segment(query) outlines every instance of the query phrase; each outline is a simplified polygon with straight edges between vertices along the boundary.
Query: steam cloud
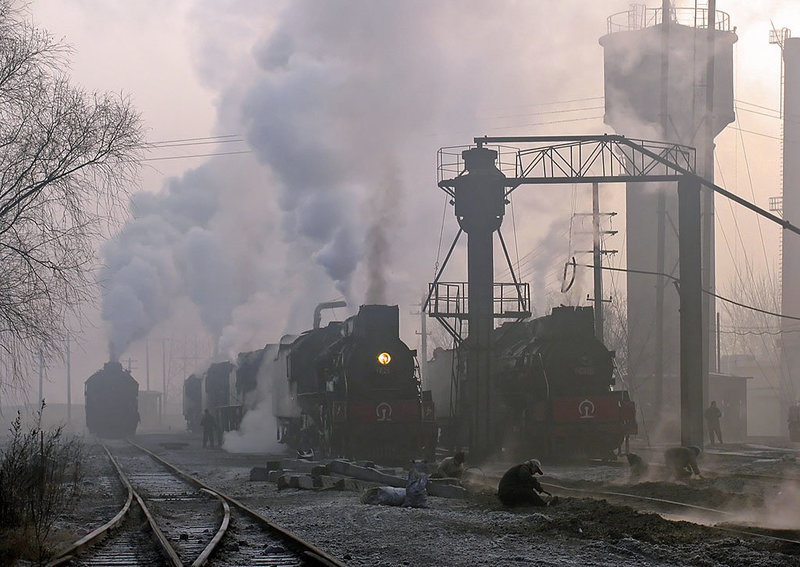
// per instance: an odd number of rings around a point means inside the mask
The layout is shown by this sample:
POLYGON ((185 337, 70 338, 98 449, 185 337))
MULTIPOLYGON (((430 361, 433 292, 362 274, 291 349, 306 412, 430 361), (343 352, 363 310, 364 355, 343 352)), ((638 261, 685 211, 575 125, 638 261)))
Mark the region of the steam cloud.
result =
MULTIPOLYGON (((253 156, 216 157, 170 182, 157 193, 141 193, 132 200, 132 218, 103 250, 106 265, 100 278, 104 287, 103 316, 108 323, 112 354, 117 356, 167 318, 187 297, 226 357, 276 339, 281 333, 309 328, 314 304, 343 295, 352 308, 362 301, 408 304, 418 301, 431 275, 441 220, 441 193, 434 182, 436 151, 442 146, 469 142, 498 111, 524 114, 527 105, 560 99, 586 85, 585 78, 565 71, 558 58, 541 58, 541 52, 566 51, 572 40, 566 34, 506 34, 509 21, 549 22, 546 27, 590 25, 589 33, 598 38, 604 32, 608 8, 566 2, 557 8, 537 3, 488 5, 478 2, 320 2, 300 0, 282 3, 197 4, 192 11, 199 73, 206 86, 218 94, 218 132, 244 135, 253 156), (520 61, 531 61, 530 72, 520 73, 520 61), (584 23, 575 20, 578 6, 584 23)), ((526 211, 530 225, 537 224, 536 211, 526 211)), ((463 259, 453 259, 453 271, 463 268, 463 259)))

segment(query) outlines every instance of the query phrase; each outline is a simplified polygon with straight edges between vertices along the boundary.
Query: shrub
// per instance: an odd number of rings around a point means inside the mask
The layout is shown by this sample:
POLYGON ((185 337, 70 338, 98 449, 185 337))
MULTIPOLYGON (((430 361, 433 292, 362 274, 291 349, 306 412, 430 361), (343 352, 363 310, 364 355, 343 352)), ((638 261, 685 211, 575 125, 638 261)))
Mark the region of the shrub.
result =
POLYGON ((83 446, 76 438, 65 436, 62 425, 45 430, 42 425, 42 418, 45 406, 43 401, 31 425, 26 426, 19 411, 9 430, 11 435, 7 445, 0 453, 0 564, 10 564, 21 557, 41 563, 46 561, 50 554, 47 539, 59 514, 77 498, 83 474, 82 466, 83 446))

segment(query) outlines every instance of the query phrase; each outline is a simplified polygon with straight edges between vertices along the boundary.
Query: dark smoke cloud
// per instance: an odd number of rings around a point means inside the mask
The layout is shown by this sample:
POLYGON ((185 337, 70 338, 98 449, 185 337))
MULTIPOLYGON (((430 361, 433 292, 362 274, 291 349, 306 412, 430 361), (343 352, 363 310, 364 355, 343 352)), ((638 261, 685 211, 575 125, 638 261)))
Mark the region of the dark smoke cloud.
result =
MULTIPOLYGON (((469 144, 472 136, 484 133, 498 114, 521 114, 523 124, 530 104, 599 94, 601 73, 588 81, 566 57, 578 28, 596 38, 603 34, 609 8, 571 1, 561 3, 382 1, 196 2, 191 12, 198 72, 218 97, 218 132, 243 134, 261 167, 217 158, 169 183, 161 192, 136 198, 149 205, 128 223, 108 252, 106 314, 118 352, 153 328, 179 297, 189 297, 224 352, 262 345, 285 331, 307 330, 315 303, 344 295, 353 310, 364 300, 406 304, 418 301, 431 277, 442 215, 441 194, 435 183, 436 150, 443 145, 469 144), (128 283, 139 265, 154 277, 151 285, 128 283), (162 240, 150 243, 140 227, 144 223, 155 226, 162 240), (508 33, 523 21, 525 33, 508 33), (551 32, 569 26, 573 34, 551 32)), ((504 129, 503 134, 531 134, 531 128, 504 129)), ((536 226, 536 210, 520 212, 536 226)), ((450 210, 445 221, 455 224, 450 210)))
POLYGON ((141 192, 133 196, 130 204, 131 216, 120 232, 103 247, 104 266, 99 276, 103 292, 103 318, 108 322, 111 359, 117 358, 135 341, 144 337, 160 323, 168 319, 180 298, 188 297, 196 307, 202 322, 213 338, 219 338, 230 323, 235 308, 259 290, 266 288, 270 270, 269 264, 264 261, 271 239, 272 224, 264 220, 273 214, 256 200, 234 197, 240 189, 244 195, 250 192, 247 178, 252 168, 243 167, 237 175, 230 175, 230 165, 212 161, 170 181, 160 193, 141 192))

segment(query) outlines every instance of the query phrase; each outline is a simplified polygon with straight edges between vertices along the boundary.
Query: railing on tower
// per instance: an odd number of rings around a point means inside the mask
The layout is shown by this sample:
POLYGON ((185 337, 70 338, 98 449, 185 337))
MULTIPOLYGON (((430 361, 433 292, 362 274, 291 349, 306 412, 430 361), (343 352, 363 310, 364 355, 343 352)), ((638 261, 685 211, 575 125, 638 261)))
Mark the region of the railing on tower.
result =
MULTIPOLYGON (((433 317, 446 317, 466 320, 468 316, 468 282, 437 282, 430 285, 430 292, 429 314, 433 317)), ((494 307, 493 314, 495 319, 512 319, 525 318, 531 316, 530 305, 530 288, 528 283, 514 283, 494 282, 493 303, 494 307)))
MULTIPOLYGON (((608 17, 607 22, 608 33, 627 31, 633 31, 655 26, 660 24, 664 21, 662 8, 648 8, 644 5, 634 3, 631 10, 617 13, 608 17)), ((698 29, 706 29, 708 20, 708 9, 704 7, 681 7, 669 9, 668 22, 698 29)), ((730 31, 730 15, 724 12, 715 9, 715 17, 714 28, 719 31, 730 31)))

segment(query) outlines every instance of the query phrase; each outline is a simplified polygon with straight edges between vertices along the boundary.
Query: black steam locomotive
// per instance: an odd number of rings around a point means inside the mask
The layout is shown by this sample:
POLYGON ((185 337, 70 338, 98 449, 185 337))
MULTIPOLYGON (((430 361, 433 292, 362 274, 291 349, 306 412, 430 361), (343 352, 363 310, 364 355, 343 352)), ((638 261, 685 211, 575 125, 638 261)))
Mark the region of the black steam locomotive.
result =
MULTIPOLYGON (((494 330, 492 354, 494 405, 494 429, 497 433, 496 445, 512 455, 538 455, 556 457, 582 456, 608 458, 637 432, 634 404, 625 390, 614 390, 614 353, 595 337, 593 309, 589 307, 556 307, 549 316, 519 322, 507 323, 494 330)), ((464 390, 464 352, 438 349, 429 365, 427 375, 438 408, 450 408, 450 412, 439 410, 444 438, 456 443, 454 430, 459 422, 458 389, 464 390)))
POLYGON ((397 306, 363 305, 355 316, 320 327, 317 315, 314 328, 298 336, 284 336, 280 342, 252 352, 239 354, 236 364, 228 374, 205 372, 201 389, 203 409, 209 408, 226 429, 235 428, 253 399, 261 398, 254 393, 266 383, 272 399, 272 414, 277 423, 277 440, 298 451, 313 450, 317 456, 340 456, 388 461, 404 461, 415 457, 433 454, 435 441, 434 409, 429 392, 422 392, 415 353, 399 337, 399 311, 397 306))
POLYGON ((85 400, 86 422, 89 432, 99 437, 113 439, 124 438, 135 434, 139 422, 138 403, 138 395, 139 385, 128 370, 125 370, 119 362, 109 362, 104 364, 103 369, 92 374, 85 382, 85 400))

